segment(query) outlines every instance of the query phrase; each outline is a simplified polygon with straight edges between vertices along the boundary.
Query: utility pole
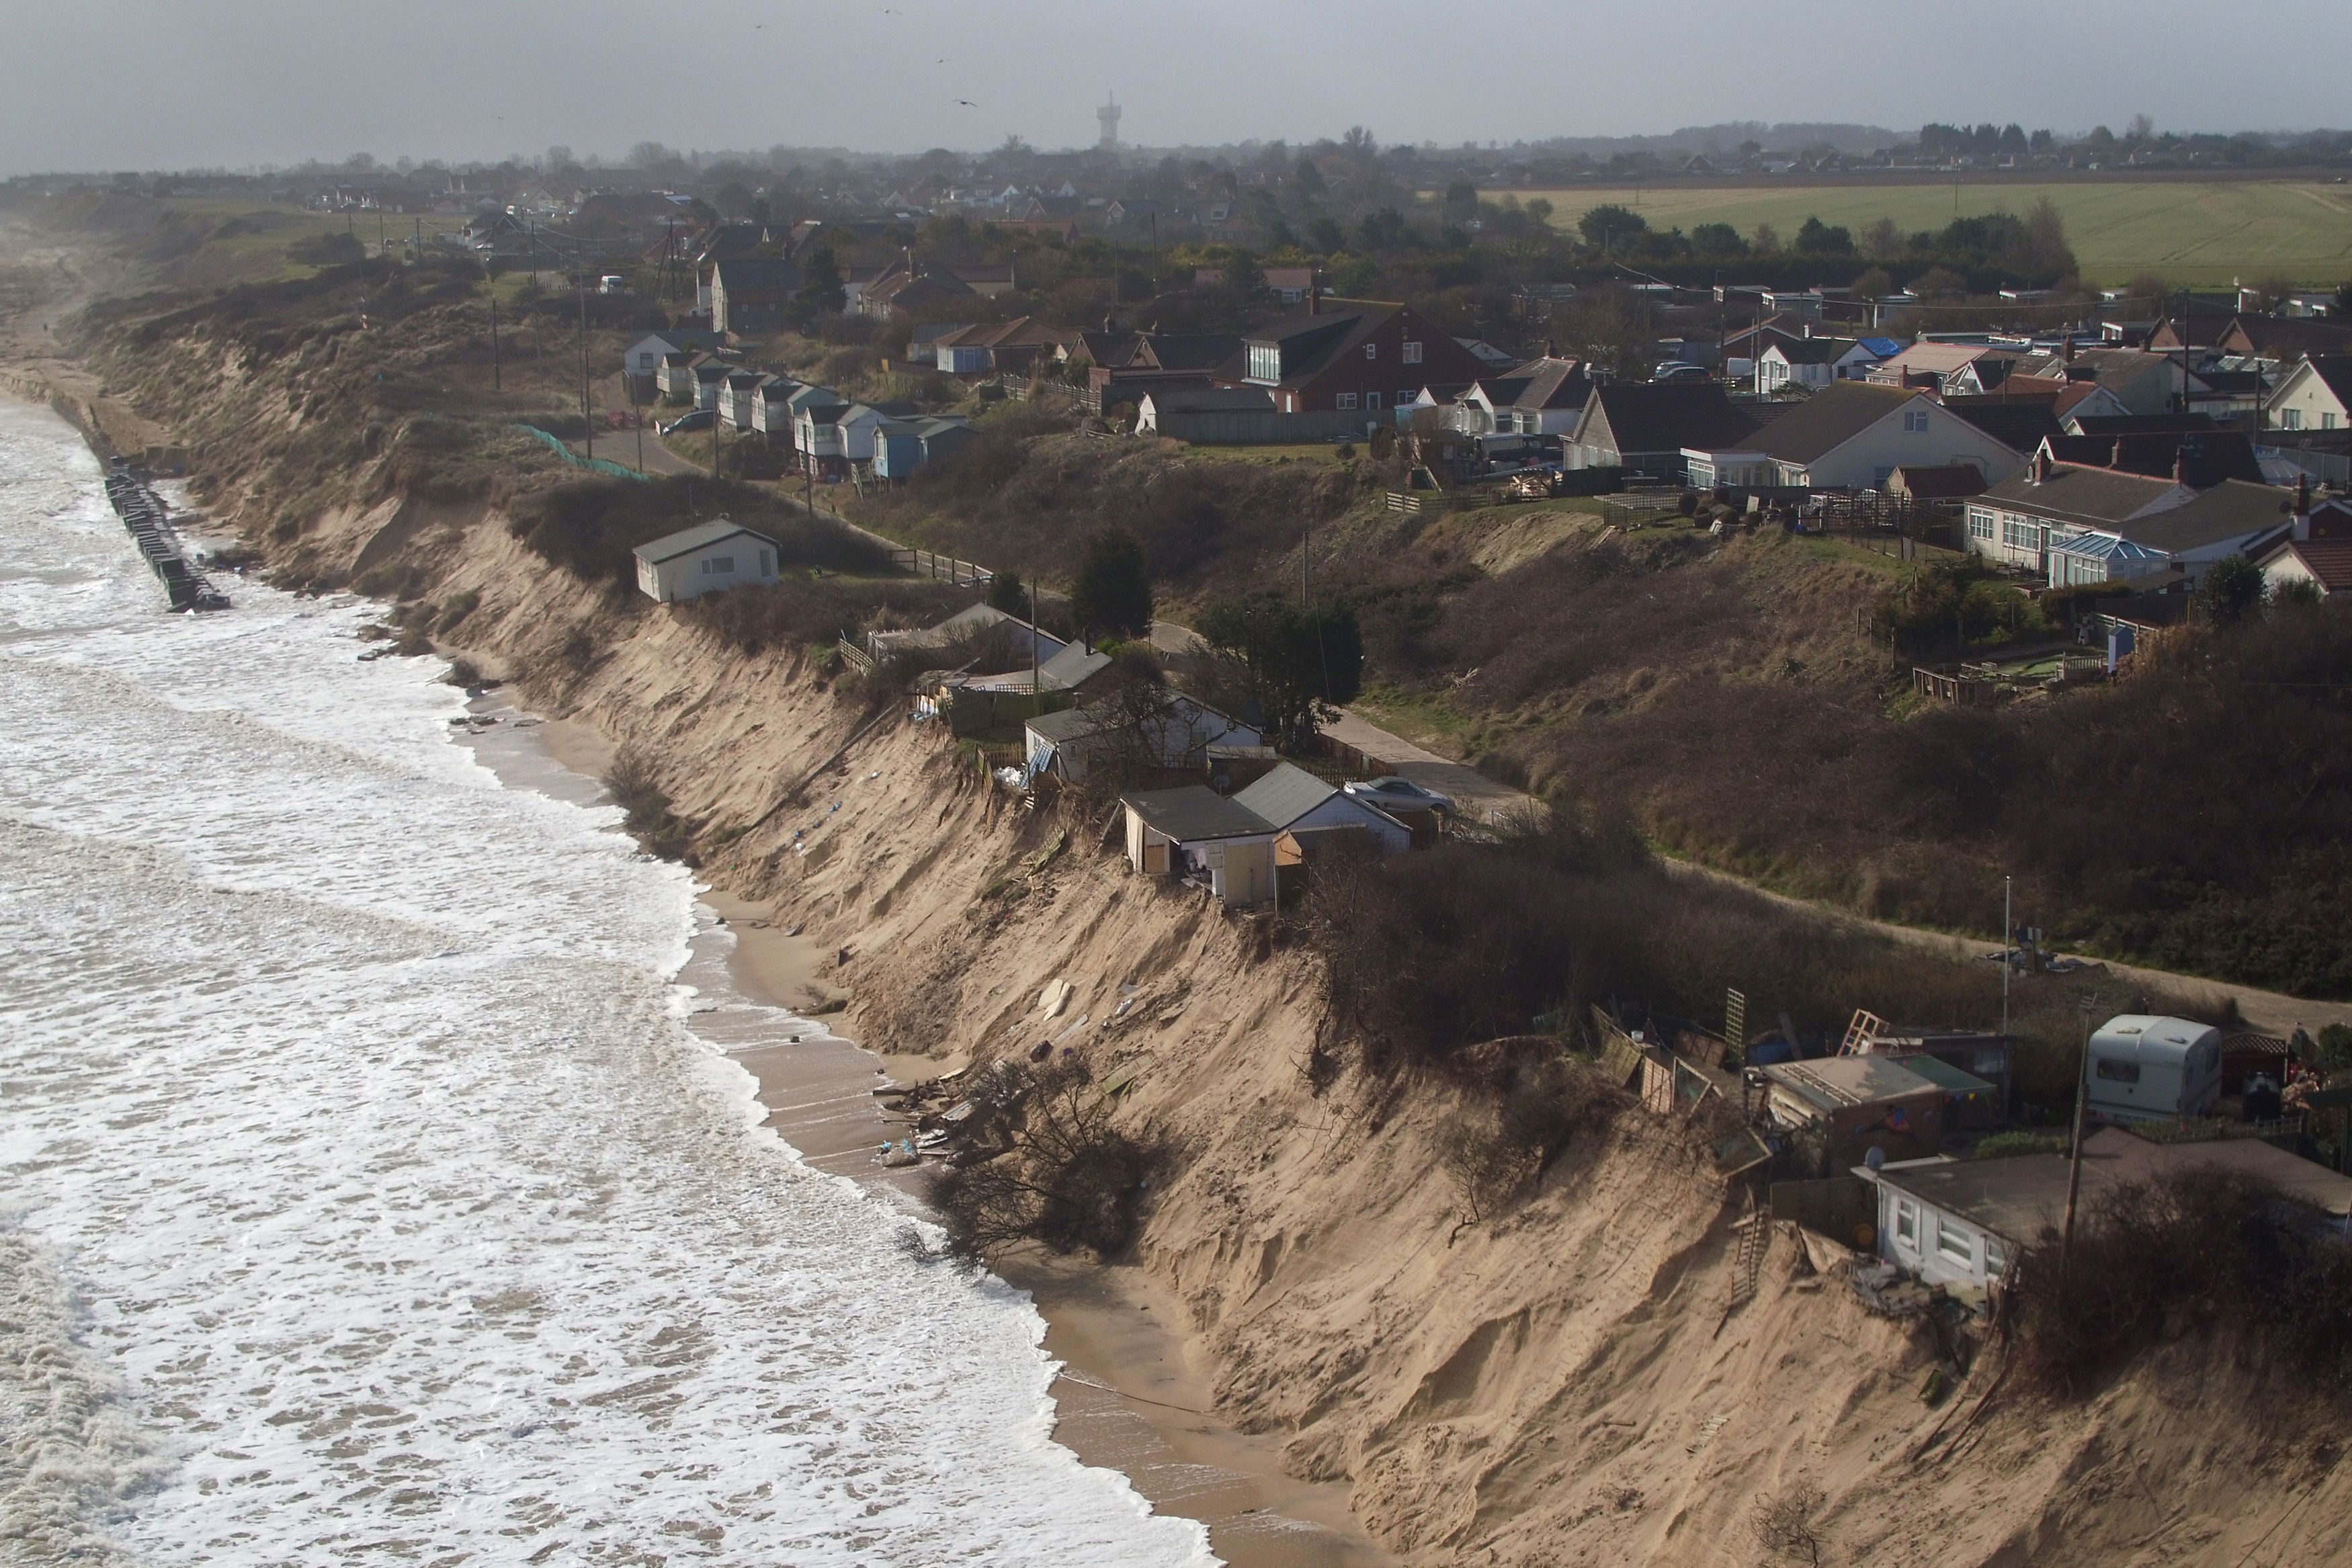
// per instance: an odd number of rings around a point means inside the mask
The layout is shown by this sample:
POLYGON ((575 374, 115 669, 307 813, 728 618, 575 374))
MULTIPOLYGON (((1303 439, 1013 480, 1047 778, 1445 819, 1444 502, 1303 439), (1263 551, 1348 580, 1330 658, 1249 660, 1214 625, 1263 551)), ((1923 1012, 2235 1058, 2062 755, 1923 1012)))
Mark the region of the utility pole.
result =
POLYGON ((2010 1031, 2010 995, 2011 975, 2013 965, 2014 927, 2011 911, 2011 877, 2004 875, 2003 977, 2001 1012, 2001 1033, 2005 1040, 2010 1031))
POLYGON ((2084 1113, 2089 1070, 2088 1043, 2092 1019, 2096 1003, 2095 994, 2086 994, 2080 1002, 2084 1017, 2083 1057, 2076 1076, 2076 1097, 2073 1124, 2068 1188, 2062 1239, 2060 1270, 2062 1287, 2067 1276, 2078 1200, 2084 1113))
POLYGON ((585 456, 593 462, 593 429, 586 309, 585 306, 586 295, 583 274, 579 287, 580 334, 582 377, 582 404, 585 434, 585 456))
POLYGON ((1303 526, 1301 554, 1301 607, 1303 612, 1309 607, 1309 550, 1311 544, 1311 522, 1303 526))
POLYGON ((489 303, 489 314, 490 334, 493 361, 494 391, 502 391, 502 375, 497 301, 493 291, 489 303))
POLYGON ((634 384, 630 382, 625 367, 625 385, 628 391, 633 422, 635 431, 636 467, 641 476, 645 475, 643 438, 644 419, 642 407, 635 399, 634 384))

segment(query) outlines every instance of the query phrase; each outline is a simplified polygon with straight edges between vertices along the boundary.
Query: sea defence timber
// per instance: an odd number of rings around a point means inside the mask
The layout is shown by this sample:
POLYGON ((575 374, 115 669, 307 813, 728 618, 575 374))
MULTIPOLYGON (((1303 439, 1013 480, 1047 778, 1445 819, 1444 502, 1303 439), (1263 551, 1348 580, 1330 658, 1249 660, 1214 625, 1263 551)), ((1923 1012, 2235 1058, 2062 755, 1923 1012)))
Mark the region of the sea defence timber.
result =
POLYGON ((171 525, 164 504, 150 486, 116 458, 104 482, 109 498, 152 570, 166 587, 173 611, 214 611, 229 609, 231 601, 188 560, 171 525))

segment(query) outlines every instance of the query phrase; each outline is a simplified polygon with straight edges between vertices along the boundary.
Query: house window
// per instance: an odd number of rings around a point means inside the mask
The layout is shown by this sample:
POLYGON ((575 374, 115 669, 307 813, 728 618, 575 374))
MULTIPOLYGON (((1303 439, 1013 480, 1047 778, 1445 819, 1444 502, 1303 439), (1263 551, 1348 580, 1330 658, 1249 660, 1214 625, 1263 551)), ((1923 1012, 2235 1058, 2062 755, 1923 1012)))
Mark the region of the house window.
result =
POLYGON ((1915 1206, 1906 1200, 1898 1199, 1895 1204, 1895 1234, 1898 1243, 1916 1248, 1918 1239, 1918 1212, 1915 1206))
POLYGON ((2042 536, 2040 525, 2009 518, 2002 522, 2002 542, 2011 548, 2039 551, 2042 547, 2042 536))
POLYGON ((1419 364, 1423 362, 1423 344, 1417 340, 1407 340, 1402 343, 1402 362, 1405 364, 1419 364))
POLYGON ((1970 507, 1968 514, 1969 531, 1973 538, 1990 541, 1995 537, 1993 516, 1988 509, 1970 507))
POLYGON ((1984 1239, 1985 1270, 1988 1276, 1997 1279, 2006 1272, 2008 1261, 2006 1244, 2000 1239, 1988 1233, 1984 1239))
POLYGON ((1977 1259, 1973 1235, 1965 1229, 1940 1219, 1937 1224, 1937 1251, 1944 1259, 1965 1268, 1972 1268, 1977 1259))
POLYGON ((2141 1080, 2141 1068, 2139 1062, 2101 1059, 2095 1063, 2095 1076, 2102 1080, 2126 1084, 2136 1084, 2141 1080))
POLYGON ((2296 408, 2289 407, 2280 411, 2280 427, 2291 432, 2302 429, 2302 411, 2296 408))
POLYGON ((1365 393, 1365 408, 1369 410, 1377 410, 1381 407, 1382 394, 1377 391, 1371 391, 1365 393))
POLYGON ((759 572, 763 577, 772 574, 773 569, 771 551, 762 548, 759 552, 759 572))
POLYGON ((1358 407, 1358 396, 1354 392, 1339 393, 1335 400, 1335 408, 1344 411, 1352 411, 1358 407))
POLYGON ((1252 343, 1247 348, 1248 380, 1266 383, 1277 382, 1281 378, 1280 350, 1278 345, 1267 343, 1252 343))
POLYGON ((1377 360, 1377 343, 1368 342, 1364 346, 1364 356, 1367 361, 1377 360))
POLYGON ((732 574, 735 569, 733 557, 705 557, 702 562, 702 570, 705 575, 732 574))
POLYGON ((1905 412, 1904 427, 1906 432, 1915 434, 1925 433, 1929 429, 1928 415, 1925 410, 1912 410, 1905 412))
POLYGON ((2334 412, 2322 412, 2320 428, 2324 430, 2333 430, 2338 428, 2338 416, 2334 412))

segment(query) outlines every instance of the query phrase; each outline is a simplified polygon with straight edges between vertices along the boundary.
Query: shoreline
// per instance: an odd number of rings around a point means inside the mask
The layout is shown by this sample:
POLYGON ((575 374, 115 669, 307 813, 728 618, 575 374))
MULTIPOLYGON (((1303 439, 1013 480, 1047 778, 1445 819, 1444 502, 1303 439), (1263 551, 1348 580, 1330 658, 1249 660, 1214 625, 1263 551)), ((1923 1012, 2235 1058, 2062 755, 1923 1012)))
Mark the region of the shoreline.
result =
MULTIPOLYGON (((1003 1260, 993 1271, 1029 1296, 1046 1326, 1042 1347, 1059 1365, 1048 1393, 1055 1407, 1052 1437, 1089 1466, 1119 1470, 1157 1511, 1197 1520, 1207 1528, 1212 1552, 1234 1568, 1377 1568, 1396 1562, 1360 1531, 1345 1485, 1301 1480, 1282 1469, 1280 1438, 1240 1433, 1212 1411, 1210 1360, 1182 1325, 1181 1305, 1141 1268, 1101 1265, 1034 1252, 1003 1260)), ((886 1116, 873 1090, 886 1082, 911 1083, 961 1068, 961 1059, 876 1053, 834 1032, 819 1007, 845 1004, 850 994, 822 977, 823 954, 773 907, 700 884, 697 930, 677 978, 711 1004, 697 1009, 688 1027, 751 1073, 770 1126, 813 1168, 848 1177, 910 1208, 919 1206, 919 1167, 888 1170, 873 1164, 873 1149, 905 1127, 886 1116)), ((541 719, 493 695, 468 705, 500 722, 454 736, 505 784, 588 805, 605 799, 597 777, 614 748, 593 727, 574 719, 541 719)))

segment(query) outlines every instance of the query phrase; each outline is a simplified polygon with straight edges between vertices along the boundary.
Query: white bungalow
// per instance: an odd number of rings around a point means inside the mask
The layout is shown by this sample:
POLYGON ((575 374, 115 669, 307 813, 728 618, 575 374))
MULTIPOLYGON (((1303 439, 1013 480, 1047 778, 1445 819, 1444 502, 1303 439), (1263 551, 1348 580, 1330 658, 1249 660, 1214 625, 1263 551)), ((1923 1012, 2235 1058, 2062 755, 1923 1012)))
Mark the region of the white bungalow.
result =
POLYGON ((722 519, 660 538, 635 549, 639 588, 659 602, 673 602, 746 584, 773 583, 778 579, 778 550, 774 540, 722 519))

